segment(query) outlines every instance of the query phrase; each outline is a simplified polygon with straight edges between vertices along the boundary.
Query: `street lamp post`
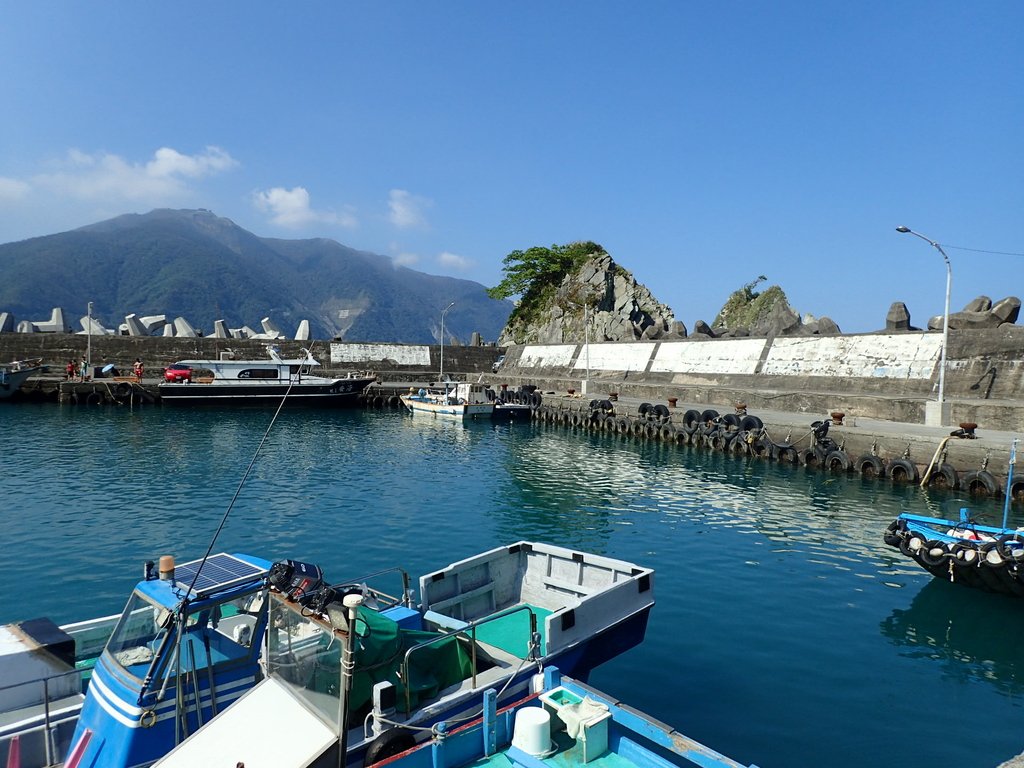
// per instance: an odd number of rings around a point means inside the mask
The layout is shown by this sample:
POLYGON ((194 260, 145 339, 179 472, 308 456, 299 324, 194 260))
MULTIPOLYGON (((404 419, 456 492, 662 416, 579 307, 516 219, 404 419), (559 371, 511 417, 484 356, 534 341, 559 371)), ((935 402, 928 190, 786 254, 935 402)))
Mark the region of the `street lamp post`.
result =
MULTIPOLYGON (((441 312, 440 331, 440 370, 439 377, 442 382, 444 381, 443 365, 444 343, 444 318, 446 313, 456 303, 453 301, 441 312)), ((447 387, 445 387, 445 388, 447 392, 447 387)))
MULTIPOLYGON (((91 378, 92 371, 91 350, 92 314, 93 306, 93 302, 87 302, 87 345, 86 370, 91 378)), ((85 375, 83 374, 82 380, 85 381, 85 375)))
POLYGON ((949 322, 949 311, 951 287, 951 262, 939 243, 927 237, 904 226, 897 226, 897 232, 912 234, 928 243, 940 252, 945 262, 947 275, 943 321, 943 336, 941 349, 939 379, 938 402, 938 415, 939 425, 946 425, 944 388, 947 354, 949 322))

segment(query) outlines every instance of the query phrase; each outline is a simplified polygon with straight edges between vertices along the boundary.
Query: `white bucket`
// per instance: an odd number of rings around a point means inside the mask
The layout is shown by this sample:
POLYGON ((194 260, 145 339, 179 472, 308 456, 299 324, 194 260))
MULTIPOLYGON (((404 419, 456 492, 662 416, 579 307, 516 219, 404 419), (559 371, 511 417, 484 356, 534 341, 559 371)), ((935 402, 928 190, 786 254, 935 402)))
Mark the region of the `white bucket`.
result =
POLYGON ((550 715, 546 709, 539 707, 528 707, 520 708, 515 717, 512 745, 532 756, 539 757, 551 752, 550 715))

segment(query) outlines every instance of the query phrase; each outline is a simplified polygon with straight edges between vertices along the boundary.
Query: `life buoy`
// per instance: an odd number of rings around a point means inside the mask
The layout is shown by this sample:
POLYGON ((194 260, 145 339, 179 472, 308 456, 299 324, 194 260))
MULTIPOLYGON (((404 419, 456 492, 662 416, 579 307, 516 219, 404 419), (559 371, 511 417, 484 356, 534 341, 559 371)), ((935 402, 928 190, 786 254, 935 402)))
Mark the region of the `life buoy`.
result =
POLYGON ((865 478, 880 478, 885 476, 885 465, 882 459, 875 455, 863 455, 856 460, 856 470, 865 478))
POLYGON ((887 472, 892 481, 898 483, 918 483, 920 479, 919 471, 916 465, 907 459, 901 458, 890 461, 887 472))
POLYGON ((850 473, 852 466, 851 460, 845 451, 836 449, 828 453, 825 459, 824 466, 829 472, 838 473, 850 473))
POLYGON ((994 496, 999 494, 1001 489, 998 482, 992 474, 985 470, 966 472, 962 482, 962 488, 967 491, 972 495, 981 496, 994 496))
POLYGON ((367 746, 363 763, 364 768, 408 750, 416 745, 415 738, 409 731, 399 728, 393 728, 383 732, 367 746))
POLYGON ((950 490, 955 490, 959 488, 960 483, 958 474, 955 468, 948 463, 944 463, 939 466, 932 469, 928 479, 928 484, 930 487, 943 488, 950 490))

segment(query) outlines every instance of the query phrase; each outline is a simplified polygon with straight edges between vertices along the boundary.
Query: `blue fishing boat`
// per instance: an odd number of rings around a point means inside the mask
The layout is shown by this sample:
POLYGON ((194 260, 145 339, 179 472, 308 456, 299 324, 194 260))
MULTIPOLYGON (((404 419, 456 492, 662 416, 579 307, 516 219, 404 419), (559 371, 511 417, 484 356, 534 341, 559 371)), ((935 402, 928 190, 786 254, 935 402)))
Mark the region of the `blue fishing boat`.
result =
MULTIPOLYGON (((329 585, 318 566, 291 561, 274 563, 248 555, 223 553, 175 567, 171 558, 148 564, 92 673, 69 748, 54 748, 69 768, 121 768, 150 765, 169 752, 186 749, 183 765, 208 764, 188 757, 188 744, 202 743, 208 731, 227 748, 241 735, 248 744, 279 734, 276 718, 316 721, 336 748, 340 702, 345 702, 345 720, 363 724, 346 733, 346 753, 359 762, 373 741, 395 728, 404 735, 469 708, 486 685, 503 687, 508 697, 521 691, 533 670, 554 659, 583 679, 594 667, 642 642, 653 601, 653 571, 627 562, 540 543, 520 542, 481 553, 419 578, 420 603, 415 603, 408 574, 399 567, 329 585), (341 695, 341 668, 353 670, 355 683, 341 695), (358 617, 347 619, 344 602, 359 600, 358 617), (341 663, 346 640, 356 644, 349 662, 341 663), (227 737, 214 726, 228 723, 227 737)), ((300 742, 300 751, 331 748, 316 737, 300 742)), ((29 760, 19 744, 23 768, 45 763, 29 760)))
POLYGON ((286 572, 277 579, 272 572, 264 679, 233 706, 200 728, 157 764, 161 766, 232 765, 242 761, 247 766, 364 765, 423 741, 438 722, 476 715, 485 690, 495 688, 501 703, 512 702, 527 691, 531 677, 547 663, 556 663, 584 679, 592 668, 642 642, 653 601, 653 571, 627 562, 541 543, 521 542, 487 551, 419 578, 420 604, 413 605, 406 575, 400 571, 398 589, 387 592, 370 584, 397 569, 335 585, 307 584, 296 587, 286 572))
POLYGON ((739 768, 743 765, 591 687, 562 675, 557 668, 549 667, 533 679, 532 691, 500 709, 494 689, 484 696, 481 715, 468 722, 440 723, 429 741, 374 764, 391 768, 530 768, 581 768, 589 764, 606 768, 669 768, 673 766, 701 766, 705 768, 739 768))
MULTIPOLYGON (((895 548, 936 577, 972 587, 1024 598, 1024 528, 1008 527, 1010 495, 1006 495, 1002 523, 998 526, 981 524, 966 507, 961 509, 957 520, 902 513, 888 527, 884 535, 885 543, 895 548)), ((1007 486, 1011 489, 1016 458, 1017 439, 1011 445, 1007 486)))

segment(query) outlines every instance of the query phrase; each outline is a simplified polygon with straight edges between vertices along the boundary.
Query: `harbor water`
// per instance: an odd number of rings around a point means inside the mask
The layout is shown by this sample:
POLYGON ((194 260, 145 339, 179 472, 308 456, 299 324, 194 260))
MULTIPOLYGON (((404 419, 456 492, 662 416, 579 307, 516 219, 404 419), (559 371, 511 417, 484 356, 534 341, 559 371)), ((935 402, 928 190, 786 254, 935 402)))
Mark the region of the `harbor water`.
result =
MULTIPOLYGON (((201 557, 237 492, 237 496, 214 550, 317 562, 332 583, 396 565, 414 576, 494 546, 529 538, 623 558, 656 568, 656 602, 645 643, 594 671, 591 683, 737 760, 767 768, 790 766, 992 767, 1024 750, 1024 602, 937 581, 881 541, 884 529, 901 511, 955 516, 964 499, 651 441, 537 424, 454 423, 379 411, 284 411, 270 430, 271 411, 9 405, 0 409, 6 440, 1 488, 0 624, 45 615, 61 623, 120 611, 146 560, 173 553, 179 561, 201 557)), ((988 523, 1002 520, 1002 502, 971 503, 988 523)))

